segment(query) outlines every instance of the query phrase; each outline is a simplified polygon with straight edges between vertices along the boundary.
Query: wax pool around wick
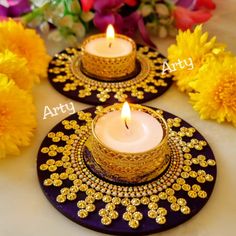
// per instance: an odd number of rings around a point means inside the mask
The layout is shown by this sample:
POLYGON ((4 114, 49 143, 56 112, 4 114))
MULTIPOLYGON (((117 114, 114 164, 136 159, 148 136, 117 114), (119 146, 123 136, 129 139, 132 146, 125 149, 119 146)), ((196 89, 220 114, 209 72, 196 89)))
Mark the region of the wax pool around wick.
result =
POLYGON ((96 38, 88 42, 85 46, 85 51, 93 55, 101 57, 120 57, 129 55, 132 52, 133 48, 132 44, 129 40, 117 37, 115 39, 109 40, 108 40, 104 37, 105 38, 96 38))
POLYGON ((95 134, 103 144, 112 149, 121 152, 133 153, 144 152, 150 150, 154 148, 162 141, 163 135, 163 131, 162 126, 159 121, 150 115, 144 112, 138 111, 132 111, 132 117, 128 124, 129 130, 126 126, 124 120, 122 120, 120 115, 120 111, 113 111, 104 115, 98 119, 95 125, 95 134))

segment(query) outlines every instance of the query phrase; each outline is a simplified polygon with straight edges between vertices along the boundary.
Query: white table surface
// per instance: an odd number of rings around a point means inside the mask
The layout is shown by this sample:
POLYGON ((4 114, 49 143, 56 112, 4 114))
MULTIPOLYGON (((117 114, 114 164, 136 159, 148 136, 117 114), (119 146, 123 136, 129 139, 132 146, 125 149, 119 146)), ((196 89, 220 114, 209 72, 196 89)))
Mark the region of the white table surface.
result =
MULTIPOLYGON (((15 235, 26 236, 40 235, 47 236, 62 236, 66 235, 75 236, 81 235, 86 236, 104 235, 85 228, 74 223, 58 212, 47 200, 40 188, 37 177, 36 164, 37 152, 42 140, 51 128, 69 114, 61 114, 55 117, 43 121, 43 110, 46 105, 50 107, 56 106, 60 103, 64 104, 72 101, 54 90, 46 80, 34 88, 34 97, 38 112, 38 127, 35 135, 29 148, 23 150, 21 156, 0 160, 0 236, 11 236, 15 235)), ((166 110, 181 117, 194 126, 203 134, 211 146, 217 160, 218 175, 214 191, 207 205, 195 216, 190 220, 183 224, 171 230, 158 234, 168 236, 223 236, 221 235, 230 236, 236 235, 236 187, 235 183, 236 157, 236 130, 232 125, 226 124, 219 124, 213 121, 206 121, 200 120, 198 115, 192 108, 188 101, 188 97, 184 94, 180 93, 174 85, 166 93, 159 98, 145 104, 166 110)), ((218 7, 210 21, 206 24, 204 28, 209 31, 210 35, 216 35, 219 41, 226 43, 230 49, 236 54, 236 0, 227 0, 223 1, 217 0, 218 7)), ((157 39, 156 41, 161 52, 166 55, 166 49, 174 39, 157 39)), ((89 107, 88 105, 77 102, 73 102, 77 111, 89 107)), ((51 44, 50 51, 52 54, 62 48, 61 45, 51 44)))

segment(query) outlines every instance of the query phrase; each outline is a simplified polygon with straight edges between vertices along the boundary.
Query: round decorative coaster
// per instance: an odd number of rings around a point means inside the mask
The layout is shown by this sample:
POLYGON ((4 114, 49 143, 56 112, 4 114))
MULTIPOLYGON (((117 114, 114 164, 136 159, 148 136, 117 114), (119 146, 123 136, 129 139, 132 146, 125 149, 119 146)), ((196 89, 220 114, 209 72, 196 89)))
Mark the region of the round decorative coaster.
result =
POLYGON ((110 82, 98 80, 83 73, 81 69, 81 48, 68 48, 58 54, 57 53, 49 64, 48 73, 48 77, 50 82, 55 89, 62 94, 71 99, 85 103, 94 105, 107 104, 112 104, 118 102, 123 102, 127 100, 132 103, 142 103, 153 99, 163 94, 172 84, 172 76, 168 73, 162 75, 162 67, 163 63, 166 58, 158 52, 146 46, 137 45, 137 73, 131 78, 125 79, 127 80, 110 82))
POLYGON ((174 227, 188 220, 197 213, 207 202, 213 190, 216 178, 216 163, 212 150, 200 133, 185 121, 167 112, 156 109, 167 121, 170 128, 169 143, 171 150, 171 162, 164 174, 147 183, 134 185, 120 184, 103 176, 99 171, 94 171, 94 165, 89 162, 89 154, 85 144, 91 133, 91 123, 94 116, 104 108, 99 106, 81 111, 68 117, 55 126, 48 134, 41 146, 38 155, 37 166, 39 181, 43 191, 54 207, 67 217, 77 223, 94 230, 115 235, 143 235, 163 231, 174 227))

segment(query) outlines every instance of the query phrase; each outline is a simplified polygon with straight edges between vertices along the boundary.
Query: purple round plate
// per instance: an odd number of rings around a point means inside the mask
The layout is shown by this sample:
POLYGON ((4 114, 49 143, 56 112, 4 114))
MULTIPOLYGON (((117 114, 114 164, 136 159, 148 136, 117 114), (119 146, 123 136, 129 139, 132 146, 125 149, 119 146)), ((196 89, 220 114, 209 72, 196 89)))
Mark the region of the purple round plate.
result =
POLYGON ((213 190, 216 178, 216 163, 212 150, 202 135, 188 123, 170 113, 153 108, 159 111, 167 121, 170 128, 169 143, 171 150, 171 163, 163 175, 147 183, 135 185, 120 184, 114 181, 105 179, 99 171, 94 171, 92 165, 87 165, 86 139, 91 135, 90 127, 92 119, 101 107, 86 109, 70 116, 58 123, 48 134, 43 141, 38 153, 37 168, 40 185, 47 198, 55 208, 68 218, 79 224, 96 231, 116 235, 145 235, 163 231, 178 226, 191 218, 200 211, 207 202, 213 190))
POLYGON ((172 75, 168 73, 162 74, 163 61, 168 60, 160 53, 146 46, 137 45, 137 65, 139 65, 140 69, 137 74, 132 77, 122 81, 113 80, 110 82, 103 81, 90 77, 82 72, 81 67, 81 48, 67 48, 54 56, 49 65, 48 72, 48 78, 53 87, 60 93, 67 97, 77 101, 93 105, 110 104, 118 102, 123 102, 127 100, 132 103, 144 103, 160 96, 169 89, 172 83, 172 75))

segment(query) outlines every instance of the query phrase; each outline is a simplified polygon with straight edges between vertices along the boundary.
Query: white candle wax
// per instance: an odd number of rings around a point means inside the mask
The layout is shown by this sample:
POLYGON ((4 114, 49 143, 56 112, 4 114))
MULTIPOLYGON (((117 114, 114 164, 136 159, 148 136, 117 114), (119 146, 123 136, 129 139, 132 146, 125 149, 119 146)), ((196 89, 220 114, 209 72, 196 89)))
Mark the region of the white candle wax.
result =
POLYGON ((132 45, 129 41, 122 38, 117 37, 113 38, 115 39, 109 40, 104 36, 104 38, 96 38, 87 43, 85 47, 85 51, 96 56, 103 57, 118 57, 125 56, 131 53, 132 51, 132 45), (109 46, 110 43, 110 48, 109 46))
POLYGON ((120 152, 133 153, 144 152, 149 150, 157 146, 161 141, 163 137, 163 130, 161 125, 155 118, 148 114, 144 112, 138 111, 132 111, 131 120, 127 122, 129 129, 126 128, 124 120, 121 119, 120 111, 114 111, 109 113, 108 113, 98 119, 95 128, 95 133, 102 143, 108 147, 112 149, 120 152))

